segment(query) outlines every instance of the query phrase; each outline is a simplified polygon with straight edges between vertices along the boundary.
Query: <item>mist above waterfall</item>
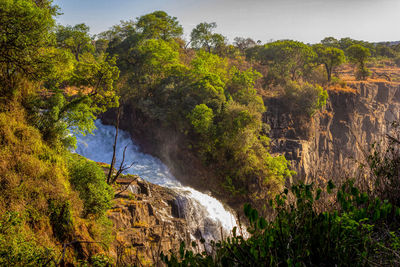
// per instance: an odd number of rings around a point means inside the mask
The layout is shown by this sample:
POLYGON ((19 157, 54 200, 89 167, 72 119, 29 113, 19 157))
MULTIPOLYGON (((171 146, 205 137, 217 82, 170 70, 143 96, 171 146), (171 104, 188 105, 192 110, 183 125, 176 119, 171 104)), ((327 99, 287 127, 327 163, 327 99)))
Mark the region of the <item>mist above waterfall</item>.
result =
MULTIPOLYGON (((235 216, 225 208, 221 202, 214 198, 189 187, 183 186, 169 171, 167 167, 158 159, 147 154, 141 153, 139 147, 131 140, 130 136, 127 132, 120 130, 118 138, 116 154, 116 167, 121 163, 124 148, 126 147, 125 163, 128 164, 134 162, 133 166, 125 172, 131 174, 135 174, 147 181, 162 186, 167 187, 176 192, 178 196, 176 202, 179 208, 180 217, 185 218, 190 229, 193 239, 217 240, 221 238, 221 233, 225 236, 229 235, 233 227, 237 226, 235 216)), ((95 122, 97 128, 92 135, 82 136, 77 136, 78 145, 75 152, 97 162, 111 163, 115 130, 114 126, 109 126, 103 125, 99 120, 95 122)))

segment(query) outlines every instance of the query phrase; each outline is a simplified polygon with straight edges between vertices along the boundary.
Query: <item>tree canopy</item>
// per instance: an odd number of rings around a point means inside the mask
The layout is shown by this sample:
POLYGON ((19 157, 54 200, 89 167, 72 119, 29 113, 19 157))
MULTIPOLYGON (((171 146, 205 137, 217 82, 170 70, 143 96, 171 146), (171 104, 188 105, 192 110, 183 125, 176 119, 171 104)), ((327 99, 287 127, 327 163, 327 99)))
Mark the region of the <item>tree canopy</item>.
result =
POLYGON ((331 80, 332 72, 335 67, 339 66, 344 63, 346 59, 343 50, 340 49, 335 47, 325 46, 321 44, 318 44, 313 46, 313 48, 317 55, 317 62, 324 65, 326 70, 328 82, 332 81, 331 80))
POLYGON ((166 12, 162 11, 156 11, 149 14, 139 17, 136 23, 137 30, 142 34, 144 38, 149 39, 157 39, 159 38, 164 40, 168 40, 180 37, 183 33, 183 29, 177 20, 177 18, 169 16, 166 12))
POLYGON ((259 56, 262 63, 270 66, 271 79, 276 80, 289 79, 293 81, 297 80, 308 71, 316 55, 310 46, 297 41, 287 40, 282 41, 278 41, 266 44, 259 52, 259 56))
POLYGON ((51 31, 55 24, 53 17, 55 10, 51 8, 42 8, 32 1, 26 0, 17 1, 15 0, 3 0, 0 4, 0 80, 3 85, 1 94, 9 96, 15 89, 18 78, 23 77, 29 77, 30 79, 39 80, 48 75, 48 71, 54 63, 49 55, 49 50, 54 44, 51 31))
POLYGON ((352 45, 346 49, 346 51, 350 60, 351 61, 359 65, 358 66, 357 78, 362 79, 366 79, 369 75, 369 70, 365 67, 365 63, 367 59, 367 58, 371 56, 371 53, 369 49, 359 44, 354 44, 352 45))
POLYGON ((217 33, 213 33, 214 29, 218 26, 215 22, 210 23, 204 22, 199 24, 192 30, 191 35, 191 43, 192 47, 197 48, 203 48, 207 50, 208 52, 212 52, 213 49, 216 49, 220 46, 224 46, 226 42, 226 38, 222 35, 217 33))

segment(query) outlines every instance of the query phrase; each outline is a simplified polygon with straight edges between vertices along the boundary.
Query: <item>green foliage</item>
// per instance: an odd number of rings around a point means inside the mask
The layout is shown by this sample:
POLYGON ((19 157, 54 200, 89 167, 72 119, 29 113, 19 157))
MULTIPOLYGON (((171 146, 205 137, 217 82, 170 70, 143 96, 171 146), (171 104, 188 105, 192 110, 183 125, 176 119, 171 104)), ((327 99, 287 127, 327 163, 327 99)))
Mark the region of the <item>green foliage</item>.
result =
POLYGON ((87 217, 87 216, 91 215, 95 217, 99 217, 105 213, 107 209, 111 207, 111 201, 113 197, 113 189, 106 183, 106 179, 103 169, 94 162, 85 159, 77 155, 73 154, 70 157, 68 166, 70 174, 70 182, 74 189, 79 192, 80 197, 84 203, 84 211, 83 215, 87 217))
POLYGON ((253 110, 261 113, 265 112, 265 107, 262 99, 257 93, 256 89, 254 88, 256 80, 261 77, 261 74, 256 71, 252 69, 248 69, 244 71, 241 71, 235 67, 230 68, 230 76, 231 78, 227 85, 227 91, 232 98, 237 102, 248 107, 253 110))
POLYGON ((166 12, 162 11, 155 11, 155 12, 141 16, 138 20, 136 24, 138 31, 144 36, 141 38, 150 39, 159 39, 167 40, 175 38, 179 38, 183 33, 183 29, 177 20, 177 18, 169 16, 166 12))
POLYGON ((87 53, 82 55, 80 61, 76 63, 74 72, 70 82, 70 84, 77 87, 81 90, 78 92, 79 100, 73 99, 70 103, 75 103, 82 99, 89 97, 91 100, 93 111, 97 113, 105 112, 108 108, 117 107, 119 98, 114 87, 114 82, 119 78, 119 70, 116 64, 116 57, 109 58, 105 55, 102 55, 96 58, 91 54, 87 53))
POLYGON ((91 108, 92 99, 88 97, 82 97, 79 101, 75 101, 68 103, 63 93, 57 92, 45 101, 42 102, 41 106, 45 108, 45 112, 37 112, 37 116, 33 118, 35 126, 42 132, 44 140, 56 147, 75 147, 76 143, 76 138, 71 134, 71 130, 75 133, 85 134, 90 133, 95 129, 94 122, 95 117, 93 108, 91 108))
POLYGON ((62 202, 51 199, 48 200, 49 210, 50 216, 49 216, 53 231, 54 234, 59 241, 62 242, 68 241, 71 237, 73 233, 73 223, 70 208, 69 202, 62 202))
POLYGON ((258 53, 258 57, 263 64, 268 64, 270 68, 269 71, 269 80, 274 83, 281 83, 287 79, 294 81, 298 80, 309 71, 312 66, 313 59, 316 57, 315 53, 309 45, 296 41, 287 40, 283 41, 278 41, 266 44, 258 53))
MULTIPOLYGON (((312 185, 306 185, 302 184, 294 186, 289 190, 285 190, 269 203, 275 213, 275 218, 269 221, 258 215, 260 214, 247 203, 244 207, 244 212, 249 222, 248 231, 251 235, 247 239, 238 234, 238 229, 233 229, 233 236, 221 241, 211 243, 212 255, 205 251, 197 254, 190 250, 186 250, 183 243, 178 254, 173 253, 169 256, 161 255, 164 262, 169 266, 227 266, 231 265, 250 266, 264 266, 267 262, 268 266, 364 266, 373 263, 377 265, 384 264, 395 264, 397 257, 397 252, 387 253, 384 258, 378 258, 387 251, 386 242, 390 243, 390 247, 396 247, 398 243, 399 233, 391 231, 389 235, 383 238, 375 238, 377 234, 388 226, 381 223, 390 221, 394 218, 398 218, 397 209, 387 202, 369 198, 367 194, 360 192, 349 180, 337 192, 337 199, 340 206, 338 210, 319 212, 315 211, 314 205, 321 199, 322 189, 314 190, 312 185)), ((334 186, 331 182, 328 187, 330 193, 334 186)), ((397 227, 392 225, 392 230, 397 227)))
POLYGON ((204 22, 199 24, 192 30, 191 35, 191 43, 192 47, 197 48, 202 48, 209 52, 216 52, 220 47, 225 45, 227 39, 223 35, 212 32, 218 25, 214 22, 210 23, 204 22))
POLYGON ((88 260, 86 261, 81 261, 79 265, 77 266, 82 267, 106 267, 113 266, 114 263, 113 259, 108 256, 104 254, 97 254, 93 256, 88 260))
POLYGON ((332 47, 339 48, 339 42, 336 38, 332 37, 327 37, 322 40, 321 39, 321 44, 324 46, 328 47, 332 47))
POLYGON ((349 57, 351 61, 362 64, 371 54, 369 49, 358 44, 356 44, 347 48, 347 52, 349 57))
POLYGON ((356 74, 356 78, 359 79, 364 80, 370 75, 370 71, 366 68, 365 63, 367 59, 367 58, 371 56, 371 53, 369 49, 359 44, 355 44, 353 45, 352 45, 346 49, 347 54, 350 60, 351 61, 357 64, 358 64, 358 70, 356 74))
POLYGON ((8 211, 0 215, 0 266, 43 266, 52 264, 51 260, 54 256, 54 251, 45 247, 39 246, 35 237, 34 233, 28 231, 23 227, 24 220, 24 216, 16 212, 8 211))
POLYGON ((208 133, 212 125, 213 121, 214 113, 213 115, 213 110, 208 107, 204 104, 200 104, 195 107, 189 115, 189 118, 194 129, 197 133, 204 135, 208 133))
POLYGON ((344 51, 338 48, 326 46, 319 44, 313 46, 313 48, 317 55, 317 63, 322 64, 324 65, 326 70, 328 81, 329 82, 331 81, 332 71, 333 71, 335 67, 339 66, 343 63, 345 62, 345 56, 344 51))
POLYGON ((74 55, 76 60, 78 61, 80 60, 80 56, 84 53, 90 52, 94 52, 94 47, 92 44, 91 39, 89 35, 89 30, 90 30, 88 26, 84 24, 78 24, 74 26, 66 26, 58 25, 56 33, 56 39, 59 47, 62 48, 67 49, 74 55))
POLYGON ((376 56, 384 57, 389 58, 395 58, 397 55, 396 51, 391 47, 388 45, 386 45, 381 43, 376 45, 375 50, 376 56))
POLYGON ((295 113, 299 113, 304 114, 311 116, 317 111, 324 107, 326 103, 328 96, 328 92, 318 85, 314 85, 306 83, 304 84, 300 84, 293 82, 288 82, 284 88, 285 92, 284 99, 288 104, 287 105, 290 110, 295 113))
MULTIPOLYGON (((148 39, 139 36, 135 30, 127 31, 128 28, 121 28, 121 34, 127 34, 126 38, 117 46, 130 51, 121 55, 124 59, 120 62, 122 70, 121 76, 124 81, 122 92, 123 98, 137 108, 147 118, 157 121, 165 127, 171 127, 187 137, 188 145, 197 156, 202 159, 204 164, 217 171, 220 183, 230 190, 238 192, 244 192, 248 190, 248 181, 260 181, 260 185, 270 187, 272 191, 281 186, 285 178, 290 175, 287 162, 270 156, 268 152, 266 137, 261 134, 262 128, 261 114, 266 110, 262 99, 254 88, 256 81, 261 75, 256 71, 251 69, 239 70, 238 66, 228 66, 228 59, 209 52, 203 49, 198 50, 188 61, 182 62, 183 55, 179 51, 179 46, 174 40, 148 39), (132 62, 132 64, 125 68, 125 62, 132 62), (281 166, 285 170, 278 170, 281 166)), ((213 35, 211 25, 202 25, 207 28, 208 34, 213 35)))
POLYGON ((9 96, 15 92, 18 81, 21 77, 27 77, 32 79, 39 80, 46 76, 49 66, 53 63, 46 54, 47 50, 54 43, 50 29, 54 26, 54 21, 52 17, 56 11, 52 8, 42 8, 37 5, 32 0, 1 0, 0 5, 0 41, 0 91, 2 97, 9 96))

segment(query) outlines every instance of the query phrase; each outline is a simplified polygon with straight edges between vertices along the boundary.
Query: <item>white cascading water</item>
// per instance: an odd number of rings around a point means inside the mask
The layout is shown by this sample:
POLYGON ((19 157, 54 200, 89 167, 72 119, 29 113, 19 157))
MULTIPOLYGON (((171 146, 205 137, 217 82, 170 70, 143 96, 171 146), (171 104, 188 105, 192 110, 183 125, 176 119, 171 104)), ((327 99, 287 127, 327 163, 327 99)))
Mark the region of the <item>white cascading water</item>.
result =
MULTIPOLYGON (((148 182, 169 188, 178 194, 176 201, 180 210, 179 213, 183 213, 180 217, 185 218, 190 229, 193 239, 198 239, 203 238, 207 241, 213 240, 217 240, 221 238, 221 229, 225 237, 230 234, 233 227, 237 226, 236 220, 232 213, 225 209, 221 202, 214 198, 189 187, 182 186, 180 182, 173 177, 166 166, 158 159, 149 155, 140 152, 138 146, 134 144, 128 133, 120 130, 118 138, 116 154, 116 166, 119 166, 125 146, 129 146, 126 151, 125 162, 128 164, 134 162, 133 166, 125 172, 132 174, 136 174, 148 182)), ((93 133, 86 136, 77 135, 77 148, 75 152, 94 161, 109 163, 112 159, 115 130, 113 126, 103 125, 99 120, 95 122, 97 128, 93 133)))

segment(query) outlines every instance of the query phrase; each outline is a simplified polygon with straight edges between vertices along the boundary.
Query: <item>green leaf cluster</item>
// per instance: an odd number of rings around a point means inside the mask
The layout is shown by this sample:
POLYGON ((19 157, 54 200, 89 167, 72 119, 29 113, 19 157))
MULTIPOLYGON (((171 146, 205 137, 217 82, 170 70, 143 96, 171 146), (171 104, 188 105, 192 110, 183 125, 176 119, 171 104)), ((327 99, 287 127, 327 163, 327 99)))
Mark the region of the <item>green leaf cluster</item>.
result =
POLYGON ((72 154, 70 157, 68 167, 70 175, 70 181, 73 188, 79 192, 80 197, 84 203, 84 208, 83 215, 87 217, 91 215, 97 218, 103 215, 111 206, 111 201, 113 198, 113 189, 106 182, 106 178, 103 170, 97 163, 90 161, 76 154, 72 154))
POLYGON ((322 194, 331 194, 335 186, 330 182, 327 188, 328 193, 324 193, 321 189, 314 190, 312 185, 300 184, 285 190, 269 203, 275 212, 275 217, 269 221, 259 215, 258 211, 248 204, 244 205, 244 211, 249 223, 248 231, 250 236, 245 238, 235 227, 232 231, 232 236, 217 242, 211 242, 212 250, 195 253, 197 244, 193 249, 186 249, 183 243, 178 254, 172 252, 169 256, 162 254, 163 261, 169 266, 273 266, 364 266, 373 263, 379 265, 391 265, 396 263, 397 257, 397 250, 391 250, 399 245, 399 234, 397 230, 398 225, 399 209, 388 202, 372 198, 358 190, 351 181, 347 181, 337 191, 336 198, 340 207, 331 211, 317 212, 314 205, 320 200, 322 194), (383 231, 389 235, 377 237, 383 231))

